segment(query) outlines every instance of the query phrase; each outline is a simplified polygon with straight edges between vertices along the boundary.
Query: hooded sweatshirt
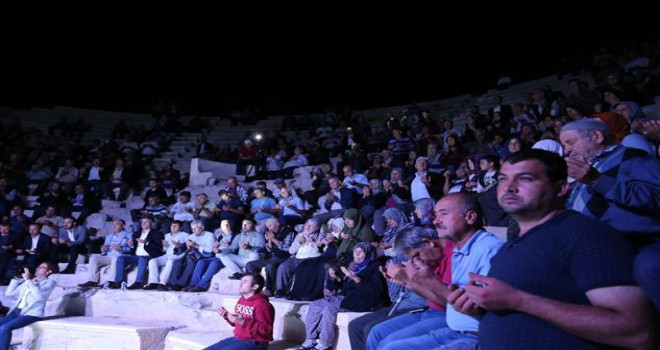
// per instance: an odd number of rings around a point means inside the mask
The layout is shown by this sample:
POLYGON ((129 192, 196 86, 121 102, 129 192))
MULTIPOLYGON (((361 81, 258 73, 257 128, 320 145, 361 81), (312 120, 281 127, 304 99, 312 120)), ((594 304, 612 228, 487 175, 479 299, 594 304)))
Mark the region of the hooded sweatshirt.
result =
POLYGON ((268 343, 273 340, 273 330, 274 316, 275 312, 273 306, 268 302, 268 297, 263 294, 259 293, 247 298, 241 297, 237 303, 235 309, 235 313, 243 318, 244 322, 242 325, 238 324, 233 324, 228 321, 234 327, 234 336, 238 339, 245 340, 249 340, 261 343, 268 343))

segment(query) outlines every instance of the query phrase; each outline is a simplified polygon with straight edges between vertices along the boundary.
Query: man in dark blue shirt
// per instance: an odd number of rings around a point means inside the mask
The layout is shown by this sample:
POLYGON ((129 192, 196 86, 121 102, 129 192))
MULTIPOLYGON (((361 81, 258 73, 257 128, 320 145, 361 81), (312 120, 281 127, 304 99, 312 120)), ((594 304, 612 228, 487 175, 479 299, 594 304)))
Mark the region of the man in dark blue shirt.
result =
POLYGON ((506 244, 492 260, 489 277, 470 273, 472 280, 465 288, 453 292, 447 299, 456 309, 482 318, 479 331, 480 349, 598 349, 607 346, 642 349, 652 349, 654 345, 651 307, 642 290, 637 286, 632 273, 634 251, 622 236, 608 225, 570 210, 564 210, 564 199, 568 190, 566 163, 558 155, 540 150, 517 152, 503 164, 498 179, 498 202, 520 225, 520 236, 506 244))

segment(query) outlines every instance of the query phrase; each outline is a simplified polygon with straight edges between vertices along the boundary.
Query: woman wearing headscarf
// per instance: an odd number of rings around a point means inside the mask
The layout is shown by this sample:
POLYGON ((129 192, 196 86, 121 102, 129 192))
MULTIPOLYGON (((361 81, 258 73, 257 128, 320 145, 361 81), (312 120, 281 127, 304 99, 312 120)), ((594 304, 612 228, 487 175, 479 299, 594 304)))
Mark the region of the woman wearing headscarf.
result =
POLYGON ((293 300, 305 300, 303 301, 315 300, 323 297, 323 291, 325 279, 325 268, 327 263, 336 261, 337 246, 341 233, 345 226, 342 216, 328 221, 328 229, 325 233, 325 237, 322 236, 317 242, 317 246, 322 250, 322 255, 316 258, 312 258, 306 259, 300 262, 295 271, 295 275, 300 276, 305 276, 305 278, 297 279, 291 288, 287 298, 293 300))
POLYGON ((360 242, 365 242, 369 243, 375 240, 375 235, 371 228, 366 225, 366 219, 365 221, 357 209, 349 209, 344 212, 343 217, 345 226, 340 236, 341 240, 337 252, 337 256, 339 260, 350 259, 350 254, 356 244, 360 242))
MULTIPOLYGON (((405 254, 398 254, 393 248, 394 241, 399 233, 413 226, 403 212, 397 208, 389 208, 382 214, 387 223, 387 228, 383 237, 380 243, 373 243, 377 248, 377 255, 384 255, 392 258, 388 262, 400 263, 407 260, 405 254)), ((399 295, 406 289, 400 285, 393 282, 387 281, 388 293, 390 300, 396 300, 399 295)), ((432 199, 429 199, 432 203, 432 199)))
MULTIPOLYGON (((636 133, 631 133, 631 126, 625 116, 614 112, 604 112, 600 113, 596 113, 594 117, 604 122, 609 128, 615 139, 615 144, 621 144, 625 147, 638 149, 642 150, 651 155, 654 155, 655 148, 652 143, 647 140, 644 136, 636 133)), ((621 109, 629 108, 622 104, 626 103, 628 102, 621 102, 623 108, 619 104, 615 105, 621 110, 621 109)))
POLYGON ((342 311, 363 312, 375 310, 387 305, 388 301, 386 293, 385 280, 379 270, 380 265, 375 258, 375 249, 369 243, 361 242, 356 244, 352 251, 353 260, 348 267, 340 267, 345 276, 341 288, 342 293, 327 296, 310 304, 305 321, 306 329, 306 341, 297 349, 304 350, 318 349, 322 350, 331 349, 333 340, 335 336, 335 329, 337 314, 342 311))
POLYGON ((417 219, 417 226, 425 227, 429 227, 432 225, 434 217, 435 217, 433 209, 435 204, 434 200, 430 198, 424 198, 418 200, 414 203, 415 209, 414 213, 417 219))
POLYGON ((397 235, 401 231, 412 226, 405 214, 399 208, 389 208, 382 214, 387 224, 387 228, 380 243, 374 242, 373 244, 378 247, 377 251, 378 255, 384 255, 392 257, 392 256, 396 255, 392 248, 397 235))
POLYGON ((321 255, 320 251, 316 243, 319 239, 320 231, 320 223, 315 219, 309 219, 305 224, 302 232, 298 234, 289 249, 291 257, 281 264, 278 268, 276 282, 276 292, 274 296, 278 298, 282 297, 288 293, 291 284, 291 280, 297 267, 303 260, 318 257, 321 255))

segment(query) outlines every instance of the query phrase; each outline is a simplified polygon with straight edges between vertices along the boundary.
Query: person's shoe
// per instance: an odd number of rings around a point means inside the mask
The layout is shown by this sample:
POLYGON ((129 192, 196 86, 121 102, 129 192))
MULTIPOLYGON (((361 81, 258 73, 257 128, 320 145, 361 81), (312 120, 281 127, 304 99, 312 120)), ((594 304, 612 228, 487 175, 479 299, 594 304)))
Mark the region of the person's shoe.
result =
POLYGON ((159 289, 161 285, 157 283, 151 283, 143 287, 144 290, 155 290, 159 289))
POLYGON ((239 273, 234 273, 233 275, 228 277, 229 279, 236 280, 240 280, 243 276, 243 274, 239 273))
POLYGON ((98 283, 93 281, 89 281, 81 284, 78 284, 78 287, 85 288, 97 287, 98 285, 98 283))
POLYGON ((184 292, 189 292, 192 287, 193 286, 187 286, 185 287, 184 287, 180 290, 184 292))
POLYGON ((261 293, 268 297, 274 296, 273 295, 273 294, 270 290, 266 289, 263 289, 261 293))
POLYGON ((121 288, 121 284, 120 282, 110 281, 108 284, 108 288, 111 289, 119 289, 121 288))
POLYGON ((287 295, 286 294, 285 299, 292 301, 300 301, 300 299, 291 295, 287 295))
POLYGON ((188 292, 198 293, 201 292, 206 292, 206 290, 198 286, 193 286, 188 289, 188 292))
POLYGON ((285 294, 282 290, 277 290, 273 296, 275 298, 283 298, 286 296, 286 292, 285 294))
POLYGON ((127 287, 127 289, 132 290, 138 289, 142 289, 143 288, 143 284, 140 282, 136 282, 131 285, 127 287))
POLYGON ((315 350, 330 350, 332 347, 332 345, 325 345, 318 343, 314 349, 315 350))
POLYGON ((159 291, 172 291, 173 289, 171 285, 159 285, 158 288, 159 291))
POLYGON ((60 271, 59 274, 75 274, 75 267, 73 267, 67 266, 65 269, 60 271))
POLYGON ((183 287, 178 285, 175 285, 171 287, 171 290, 176 291, 180 291, 184 288, 183 287))
POLYGON ((315 349, 316 345, 316 341, 312 340, 305 340, 305 342, 299 346, 296 350, 310 350, 315 349))

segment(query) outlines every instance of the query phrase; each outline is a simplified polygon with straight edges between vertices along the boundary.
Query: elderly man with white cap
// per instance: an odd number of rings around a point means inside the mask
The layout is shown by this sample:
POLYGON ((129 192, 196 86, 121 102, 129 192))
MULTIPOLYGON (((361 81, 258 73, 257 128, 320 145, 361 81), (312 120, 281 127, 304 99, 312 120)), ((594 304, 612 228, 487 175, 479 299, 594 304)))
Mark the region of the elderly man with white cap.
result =
POLYGON ((568 169, 568 175, 576 179, 568 204, 569 208, 609 224, 626 235, 636 246, 642 247, 635 260, 635 273, 637 280, 660 312, 660 280, 657 273, 660 268, 660 162, 643 151, 614 144, 612 134, 606 125, 597 119, 583 119, 568 124, 562 128, 560 136, 568 169))

